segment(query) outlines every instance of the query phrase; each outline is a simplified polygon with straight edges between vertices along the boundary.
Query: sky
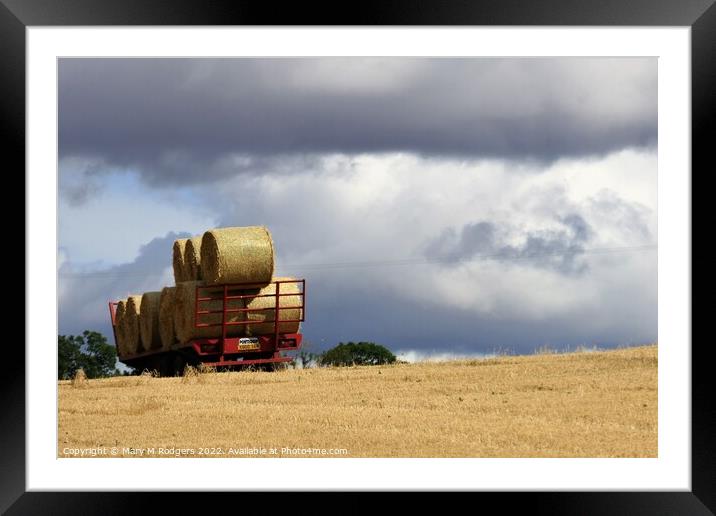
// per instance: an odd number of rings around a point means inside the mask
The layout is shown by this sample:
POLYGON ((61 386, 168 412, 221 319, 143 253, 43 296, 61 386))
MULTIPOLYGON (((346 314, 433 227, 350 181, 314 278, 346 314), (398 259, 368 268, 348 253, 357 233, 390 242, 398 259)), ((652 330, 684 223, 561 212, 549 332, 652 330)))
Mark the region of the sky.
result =
POLYGON ((406 58, 70 59, 59 59, 58 272, 59 333, 72 335, 90 328, 111 337, 107 301, 173 284, 171 250, 174 239, 197 235, 212 227, 267 225, 276 247, 276 274, 306 278, 307 308, 302 330, 308 350, 317 352, 343 341, 375 341, 406 357, 474 356, 499 352, 530 353, 543 346, 561 349, 630 345, 657 341, 657 61, 653 58, 406 58))

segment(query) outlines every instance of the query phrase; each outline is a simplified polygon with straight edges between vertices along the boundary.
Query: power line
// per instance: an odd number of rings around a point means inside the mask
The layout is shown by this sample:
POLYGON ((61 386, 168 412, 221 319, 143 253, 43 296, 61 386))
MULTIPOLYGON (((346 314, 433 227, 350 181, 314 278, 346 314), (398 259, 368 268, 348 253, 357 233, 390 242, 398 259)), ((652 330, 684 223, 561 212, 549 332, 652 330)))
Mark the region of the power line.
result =
POLYGON ((308 269, 323 269, 357 267, 418 265, 448 263, 446 264, 467 263, 492 259, 501 259, 505 261, 511 261, 528 260, 546 256, 559 256, 593 254, 654 250, 658 248, 658 244, 648 244, 648 245, 624 247, 581 249, 576 249, 567 251, 541 252, 527 253, 523 255, 515 256, 507 256, 504 252, 474 255, 468 258, 422 258, 355 262, 346 262, 315 264, 288 264, 281 267, 283 269, 295 268, 308 269))
MULTIPOLYGON (((345 262, 296 264, 286 264, 281 266, 281 270, 313 270, 372 267, 424 265, 445 263, 450 264, 468 263, 492 259, 499 259, 505 261, 515 261, 530 260, 542 257, 555 256, 573 256, 646 251, 658 249, 658 244, 646 244, 648 245, 600 248, 534 252, 516 256, 507 255, 503 252, 474 255, 468 258, 416 258, 389 260, 380 260, 345 262)), ((96 277, 161 277, 165 273, 134 271, 128 272, 110 271, 95 271, 84 273, 73 273, 61 272, 57 275, 62 278, 73 279, 80 279, 96 277)))

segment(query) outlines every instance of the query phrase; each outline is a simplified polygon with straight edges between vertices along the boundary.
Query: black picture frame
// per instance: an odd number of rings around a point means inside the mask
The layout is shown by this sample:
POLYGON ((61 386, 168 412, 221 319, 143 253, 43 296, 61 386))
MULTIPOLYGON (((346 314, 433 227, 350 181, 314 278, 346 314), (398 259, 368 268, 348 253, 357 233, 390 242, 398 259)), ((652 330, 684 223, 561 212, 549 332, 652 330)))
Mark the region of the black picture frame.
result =
MULTIPOLYGON (((542 0, 534 2, 515 0, 412 0, 322 4, 299 2, 219 1, 209 2, 179 0, 0 0, 0 114, 0 130, 10 168, 25 169, 25 28, 30 26, 195 25, 404 25, 609 26, 691 26, 692 100, 692 170, 711 171, 715 169, 709 136, 714 128, 713 116, 716 99, 716 7, 713 0, 628 0, 542 0)), ((480 497, 499 503, 502 511, 521 507, 538 514, 713 514, 716 510, 716 412, 712 396, 716 386, 708 358, 708 341, 695 341, 692 346, 692 491, 684 492, 479 493, 480 497)), ((21 346, 5 346, 4 361, 11 364, 0 376, 3 398, 0 465, 0 510, 12 514, 125 514, 129 508, 148 508, 158 501, 165 512, 186 513, 194 502, 206 509, 208 503, 176 493, 127 493, 25 492, 25 352, 21 346)), ((213 504, 222 504, 237 494, 205 493, 213 504)), ((265 494, 242 494, 242 503, 251 500, 264 505, 267 499, 265 494)), ((301 505, 293 493, 291 503, 301 505)), ((361 501, 350 506, 359 510, 361 501)), ((277 497, 271 494, 272 508, 277 497)))

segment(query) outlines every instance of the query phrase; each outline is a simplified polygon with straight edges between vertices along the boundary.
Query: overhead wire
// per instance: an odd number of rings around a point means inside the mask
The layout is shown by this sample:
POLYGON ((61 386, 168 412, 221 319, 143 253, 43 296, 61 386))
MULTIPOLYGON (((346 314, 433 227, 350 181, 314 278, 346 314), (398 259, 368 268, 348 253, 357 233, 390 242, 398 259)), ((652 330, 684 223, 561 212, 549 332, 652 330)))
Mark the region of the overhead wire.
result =
MULTIPOLYGON (((478 254, 460 258, 456 257, 416 258, 374 260, 319 263, 295 263, 281 264, 280 270, 310 271, 353 268, 386 267, 438 264, 455 264, 468 263, 493 259, 499 259, 506 262, 515 261, 530 260, 550 256, 574 256, 628 252, 637 252, 654 250, 658 249, 658 244, 644 244, 646 245, 602 248, 560 250, 551 252, 543 251, 510 256, 502 252, 478 254)), ((164 275, 164 271, 160 272, 152 271, 121 271, 103 270, 105 271, 71 272, 58 272, 59 277, 68 279, 102 277, 110 278, 133 277, 158 277, 164 275)))

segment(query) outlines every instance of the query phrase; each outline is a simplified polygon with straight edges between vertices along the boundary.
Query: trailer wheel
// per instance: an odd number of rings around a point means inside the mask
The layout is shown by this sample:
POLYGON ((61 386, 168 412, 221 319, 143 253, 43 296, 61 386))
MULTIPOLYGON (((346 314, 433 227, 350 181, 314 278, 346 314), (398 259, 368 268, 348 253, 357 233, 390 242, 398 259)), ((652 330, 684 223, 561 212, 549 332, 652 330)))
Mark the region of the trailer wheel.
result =
POLYGON ((183 376, 185 368, 187 364, 186 360, 180 353, 176 353, 173 362, 173 376, 183 376))
POLYGON ((268 372, 273 372, 283 370, 288 368, 287 364, 284 362, 272 362, 274 363, 270 363, 262 364, 261 367, 262 370, 268 372))
POLYGON ((168 353, 163 356, 159 358, 159 371, 161 377, 170 377, 175 375, 173 359, 174 359, 173 354, 168 353))

